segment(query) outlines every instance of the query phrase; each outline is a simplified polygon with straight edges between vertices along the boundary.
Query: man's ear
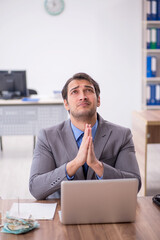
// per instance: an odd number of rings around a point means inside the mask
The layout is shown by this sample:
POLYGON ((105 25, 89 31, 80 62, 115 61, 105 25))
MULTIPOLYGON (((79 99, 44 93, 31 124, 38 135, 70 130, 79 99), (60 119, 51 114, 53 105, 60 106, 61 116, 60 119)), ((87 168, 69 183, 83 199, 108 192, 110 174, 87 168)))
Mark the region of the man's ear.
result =
POLYGON ((67 111, 69 111, 69 108, 68 103, 66 99, 64 99, 64 106, 67 111))
POLYGON ((98 96, 97 101, 97 107, 101 106, 100 105, 100 96, 98 96))

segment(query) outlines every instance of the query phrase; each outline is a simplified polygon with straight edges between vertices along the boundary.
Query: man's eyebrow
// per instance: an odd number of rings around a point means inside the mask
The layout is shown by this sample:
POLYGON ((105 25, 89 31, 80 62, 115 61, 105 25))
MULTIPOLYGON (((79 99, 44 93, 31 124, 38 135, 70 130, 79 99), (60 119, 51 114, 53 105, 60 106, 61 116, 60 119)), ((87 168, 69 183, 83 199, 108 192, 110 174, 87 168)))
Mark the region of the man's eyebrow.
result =
POLYGON ((83 87, 94 89, 94 87, 90 85, 86 85, 83 87))
POLYGON ((71 89, 70 88, 70 92, 80 87, 78 86, 75 87, 71 89))
MULTIPOLYGON (((79 88, 81 86, 77 86, 75 87, 70 89, 69 92, 73 92, 72 91, 79 88)), ((94 87, 89 85, 85 85, 84 87, 86 88, 90 88, 90 89, 94 90, 94 87)))

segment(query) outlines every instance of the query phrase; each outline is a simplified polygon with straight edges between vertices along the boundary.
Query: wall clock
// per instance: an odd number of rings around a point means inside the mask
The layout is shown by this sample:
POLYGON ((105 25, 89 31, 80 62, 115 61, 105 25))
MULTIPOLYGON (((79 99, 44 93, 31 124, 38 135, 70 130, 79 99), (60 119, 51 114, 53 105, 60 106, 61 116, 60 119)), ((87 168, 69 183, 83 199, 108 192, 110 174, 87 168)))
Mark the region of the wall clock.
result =
POLYGON ((62 0, 45 0, 44 5, 47 12, 52 15, 58 15, 62 13, 64 9, 64 1, 62 0))

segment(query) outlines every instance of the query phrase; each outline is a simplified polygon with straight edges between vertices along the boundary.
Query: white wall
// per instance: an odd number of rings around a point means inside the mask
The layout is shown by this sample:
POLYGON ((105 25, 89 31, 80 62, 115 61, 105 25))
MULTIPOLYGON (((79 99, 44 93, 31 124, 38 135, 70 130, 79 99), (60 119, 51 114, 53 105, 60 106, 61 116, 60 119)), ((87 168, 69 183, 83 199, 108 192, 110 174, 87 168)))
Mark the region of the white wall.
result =
POLYGON ((61 89, 65 81, 75 73, 82 71, 91 75, 95 80, 99 82, 101 89, 101 106, 98 111, 105 119, 123 125, 131 127, 131 114, 133 110, 140 108, 141 102, 141 5, 141 1, 135 0, 65 0, 65 11, 60 15, 55 17, 48 14, 44 8, 44 0, 0 0, 0 69, 4 70, 8 69, 15 70, 27 69, 27 75, 28 87, 37 89, 40 94, 52 94, 52 90, 61 89))

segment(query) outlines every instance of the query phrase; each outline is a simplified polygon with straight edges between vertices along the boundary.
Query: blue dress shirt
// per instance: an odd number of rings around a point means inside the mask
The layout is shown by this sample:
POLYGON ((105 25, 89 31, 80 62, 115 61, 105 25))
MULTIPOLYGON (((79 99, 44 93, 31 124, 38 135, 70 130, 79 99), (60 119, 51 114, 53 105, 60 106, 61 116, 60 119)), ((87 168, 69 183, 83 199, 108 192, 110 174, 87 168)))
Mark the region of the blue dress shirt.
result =
MULTIPOLYGON (((78 148, 79 148, 81 143, 82 139, 81 139, 80 143, 79 140, 82 134, 83 134, 85 133, 76 127, 71 123, 71 127, 76 141, 77 143, 78 148)), ((92 138, 94 142, 94 140, 95 136, 98 125, 98 119, 95 124, 92 128, 92 138)), ((70 180, 74 179, 74 176, 70 177, 68 175, 66 170, 66 175, 68 180, 70 180)), ((96 174, 96 175, 98 179, 102 179, 103 177, 104 176, 100 177, 96 174)), ((88 169, 88 165, 87 164, 84 166, 86 170, 88 169)))

